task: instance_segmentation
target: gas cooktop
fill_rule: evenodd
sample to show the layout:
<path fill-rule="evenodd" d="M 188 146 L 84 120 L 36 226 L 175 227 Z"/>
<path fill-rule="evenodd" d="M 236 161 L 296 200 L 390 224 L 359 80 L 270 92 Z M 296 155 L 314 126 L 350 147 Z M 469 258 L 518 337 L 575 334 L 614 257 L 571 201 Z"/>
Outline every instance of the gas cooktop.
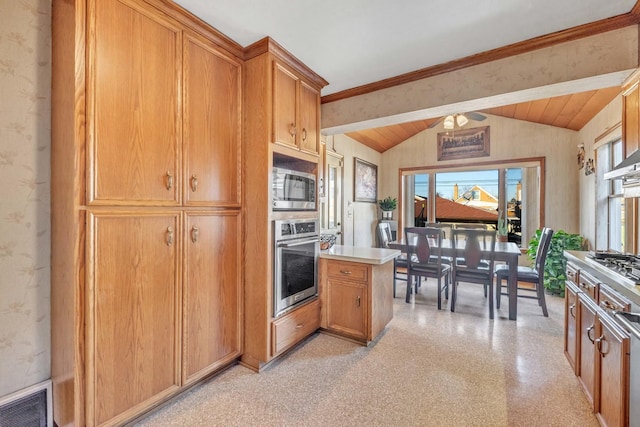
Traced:
<path fill-rule="evenodd" d="M 630 254 L 606 251 L 592 251 L 586 256 L 586 260 L 602 267 L 606 270 L 620 276 L 638 286 L 640 286 L 640 257 Z"/>

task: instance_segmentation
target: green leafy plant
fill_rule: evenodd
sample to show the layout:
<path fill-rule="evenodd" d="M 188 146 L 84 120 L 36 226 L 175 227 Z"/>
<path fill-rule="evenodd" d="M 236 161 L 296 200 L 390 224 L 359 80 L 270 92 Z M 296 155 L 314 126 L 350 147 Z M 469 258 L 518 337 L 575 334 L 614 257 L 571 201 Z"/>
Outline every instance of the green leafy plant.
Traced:
<path fill-rule="evenodd" d="M 562 230 L 554 231 L 546 260 L 544 272 L 544 283 L 545 289 L 552 294 L 564 296 L 566 275 L 566 260 L 563 253 L 564 250 L 587 250 L 587 242 L 581 235 L 568 233 Z M 527 256 L 535 264 L 536 251 L 539 244 L 541 234 L 541 230 L 537 230 L 528 245 Z"/>
<path fill-rule="evenodd" d="M 395 198 L 391 198 L 390 196 L 378 201 L 378 203 L 380 207 L 383 211 L 392 211 L 396 209 L 397 205 L 397 199 Z"/>

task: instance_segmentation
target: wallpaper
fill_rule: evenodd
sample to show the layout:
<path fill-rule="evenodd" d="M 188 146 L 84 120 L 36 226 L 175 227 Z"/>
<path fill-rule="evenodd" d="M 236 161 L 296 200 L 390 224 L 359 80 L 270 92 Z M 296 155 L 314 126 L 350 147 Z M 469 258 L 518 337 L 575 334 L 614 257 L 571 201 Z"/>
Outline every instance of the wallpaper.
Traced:
<path fill-rule="evenodd" d="M 0 269 L 0 397 L 50 378 L 50 140 L 51 0 L 0 0 Z"/>

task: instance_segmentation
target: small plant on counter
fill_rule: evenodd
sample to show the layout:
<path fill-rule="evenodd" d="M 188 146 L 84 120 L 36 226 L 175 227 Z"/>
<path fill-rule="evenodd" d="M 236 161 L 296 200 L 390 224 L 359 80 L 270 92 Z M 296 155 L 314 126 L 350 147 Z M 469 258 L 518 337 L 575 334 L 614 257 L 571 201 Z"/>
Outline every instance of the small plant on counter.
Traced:
<path fill-rule="evenodd" d="M 396 209 L 397 205 L 397 199 L 395 198 L 391 198 L 390 196 L 386 198 L 378 201 L 378 203 L 380 207 L 383 211 L 392 211 Z"/>
<path fill-rule="evenodd" d="M 382 211 L 382 220 L 392 220 L 392 212 L 396 209 L 397 205 L 397 199 L 390 197 L 377 201 Z"/>
<path fill-rule="evenodd" d="M 545 264 L 544 275 L 544 285 L 548 292 L 552 294 L 564 297 L 566 274 L 566 260 L 563 253 L 564 250 L 587 250 L 588 243 L 581 235 L 568 233 L 562 230 L 554 231 Z M 541 230 L 537 230 L 529 243 L 527 253 L 528 258 L 534 263 L 541 234 Z"/>

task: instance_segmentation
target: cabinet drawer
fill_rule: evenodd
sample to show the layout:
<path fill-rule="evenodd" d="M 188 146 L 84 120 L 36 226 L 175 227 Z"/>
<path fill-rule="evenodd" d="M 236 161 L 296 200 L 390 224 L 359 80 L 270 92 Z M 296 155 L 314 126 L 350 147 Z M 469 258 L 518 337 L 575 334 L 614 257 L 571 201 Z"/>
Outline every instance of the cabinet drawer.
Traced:
<path fill-rule="evenodd" d="M 599 281 L 595 278 L 589 274 L 584 271 L 580 271 L 578 278 L 577 284 L 581 291 L 588 295 L 595 301 L 597 301 L 597 296 Z"/>
<path fill-rule="evenodd" d="M 327 273 L 330 278 L 337 278 L 343 280 L 352 280 L 362 282 L 368 282 L 368 266 L 360 264 L 343 262 L 329 261 L 327 268 Z"/>
<path fill-rule="evenodd" d="M 566 274 L 567 280 L 572 281 L 572 282 L 577 284 L 579 279 L 579 269 L 574 265 L 570 263 L 567 263 Z"/>
<path fill-rule="evenodd" d="M 319 328 L 320 324 L 320 302 L 317 300 L 302 307 L 283 317 L 276 320 L 272 323 L 272 355 L 275 355 L 295 344 Z"/>
<path fill-rule="evenodd" d="M 631 307 L 631 302 L 626 298 L 608 286 L 604 284 L 600 284 L 599 291 L 599 306 L 606 310 L 630 311 Z"/>

